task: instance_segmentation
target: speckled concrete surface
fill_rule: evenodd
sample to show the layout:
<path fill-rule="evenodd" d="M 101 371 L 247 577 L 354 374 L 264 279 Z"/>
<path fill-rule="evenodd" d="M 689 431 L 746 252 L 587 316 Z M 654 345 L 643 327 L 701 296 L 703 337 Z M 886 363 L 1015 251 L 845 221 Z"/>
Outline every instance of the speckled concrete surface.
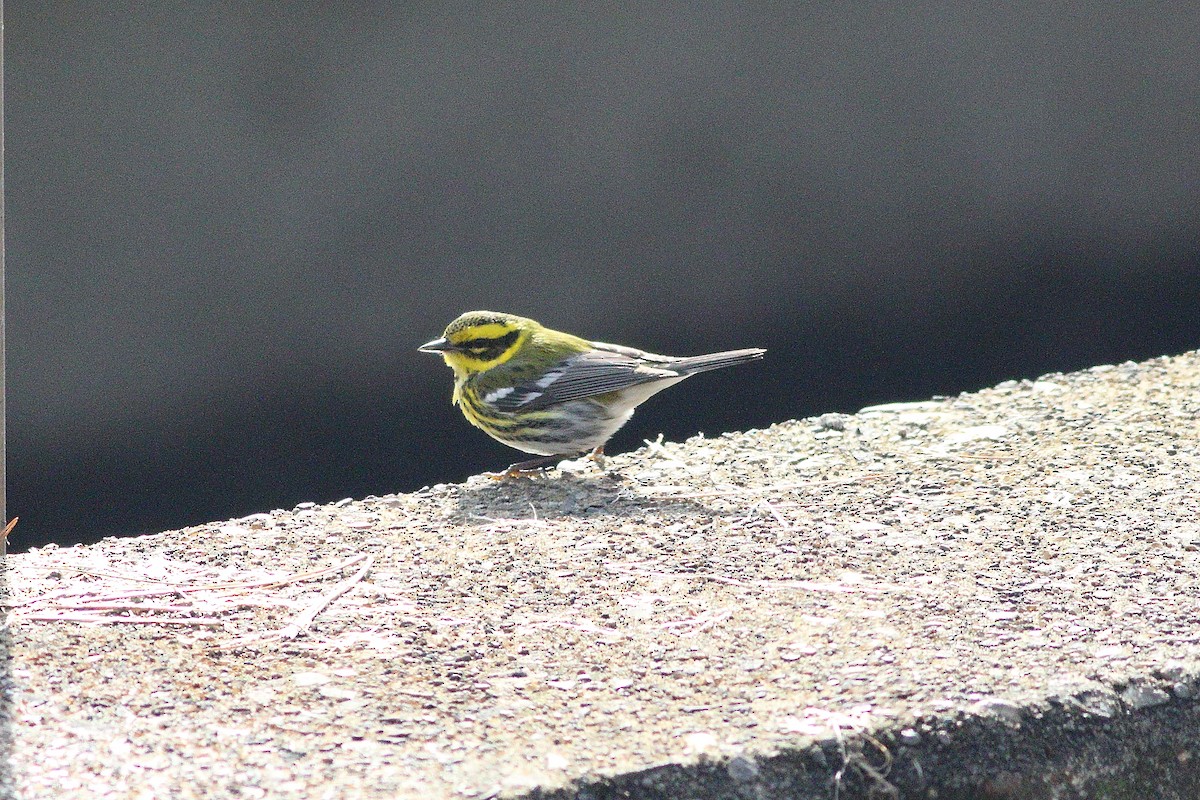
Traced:
<path fill-rule="evenodd" d="M 1036 740 L 1044 753 L 1099 724 L 1118 754 L 1089 757 L 1092 770 L 1118 769 L 1122 736 L 1143 740 L 1191 725 L 1200 655 L 1200 359 L 1195 354 L 1008 383 L 975 394 L 784 423 L 767 430 L 657 445 L 609 460 L 606 472 L 586 462 L 531 480 L 498 483 L 482 477 L 417 493 L 296 509 L 87 547 L 48 548 L 9 557 L 13 775 L 25 798 L 354 797 L 480 798 L 551 793 L 564 797 L 769 797 L 950 796 L 969 781 L 998 797 L 1037 796 L 1034 776 L 967 757 L 977 742 Z M 1185 739 L 1162 744 L 1179 764 L 1192 758 Z"/>

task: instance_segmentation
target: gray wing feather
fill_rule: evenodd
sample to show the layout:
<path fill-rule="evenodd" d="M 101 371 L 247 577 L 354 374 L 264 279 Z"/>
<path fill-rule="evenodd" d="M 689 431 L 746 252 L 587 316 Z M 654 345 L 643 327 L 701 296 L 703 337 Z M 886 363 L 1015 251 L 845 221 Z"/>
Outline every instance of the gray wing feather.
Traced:
<path fill-rule="evenodd" d="M 678 377 L 679 373 L 670 369 L 669 365 L 674 359 L 658 356 L 652 357 L 663 360 L 652 367 L 646 363 L 646 354 L 634 349 L 597 344 L 596 349 L 572 357 L 554 366 L 538 379 L 516 386 L 512 392 L 493 401 L 495 408 L 506 411 L 536 410 L 571 401 L 615 391 L 650 382 Z M 546 381 L 547 377 L 555 374 L 554 380 Z"/>

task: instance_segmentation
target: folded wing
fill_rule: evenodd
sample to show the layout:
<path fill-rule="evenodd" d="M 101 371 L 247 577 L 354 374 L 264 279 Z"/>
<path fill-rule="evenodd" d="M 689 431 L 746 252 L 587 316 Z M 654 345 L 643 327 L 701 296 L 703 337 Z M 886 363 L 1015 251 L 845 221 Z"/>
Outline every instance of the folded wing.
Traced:
<path fill-rule="evenodd" d="M 655 381 L 679 378 L 681 374 L 669 366 L 678 360 L 660 356 L 651 356 L 629 348 L 597 344 L 595 349 L 577 355 L 560 362 L 537 379 L 493 393 L 484 399 L 501 411 L 536 410 L 567 402 L 612 392 Z"/>

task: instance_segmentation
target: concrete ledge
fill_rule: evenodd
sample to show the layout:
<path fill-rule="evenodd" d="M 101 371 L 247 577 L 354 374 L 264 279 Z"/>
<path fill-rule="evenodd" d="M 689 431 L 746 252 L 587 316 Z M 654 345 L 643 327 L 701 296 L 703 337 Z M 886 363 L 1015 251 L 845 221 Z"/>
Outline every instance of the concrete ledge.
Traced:
<path fill-rule="evenodd" d="M 1104 798 L 1108 800 L 1186 800 L 1200 796 L 1200 712 L 1193 701 L 1171 701 L 1152 709 L 1136 709 L 1123 703 L 1115 692 L 1099 692 L 1052 700 L 1037 708 L 1004 707 L 1000 714 L 958 714 L 924 720 L 902 731 L 886 727 L 866 735 L 851 732 L 786 748 L 774 755 L 666 765 L 597 781 L 582 781 L 567 789 L 529 794 L 543 800 L 641 798 L 648 800 L 720 798 L 900 798 L 1057 800 L 1061 798 Z"/>
<path fill-rule="evenodd" d="M 973 394 L 785 423 L 764 430 L 645 448 L 610 460 L 606 473 L 584 463 L 533 481 L 498 483 L 481 478 L 404 495 L 301 508 L 87 547 L 34 551 L 9 557 L 11 773 L 24 797 L 794 798 L 911 797 L 948 798 L 1197 797 L 1200 629 L 1200 356 L 1192 354 L 1007 384 Z"/>

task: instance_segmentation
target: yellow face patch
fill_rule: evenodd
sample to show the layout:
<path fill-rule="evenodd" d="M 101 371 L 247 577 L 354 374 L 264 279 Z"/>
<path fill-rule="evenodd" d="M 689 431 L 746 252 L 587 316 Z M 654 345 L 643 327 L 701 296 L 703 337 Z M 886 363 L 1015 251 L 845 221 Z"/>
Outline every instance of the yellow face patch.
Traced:
<path fill-rule="evenodd" d="M 482 372 L 505 363 L 515 355 L 529 337 L 529 331 L 500 323 L 488 323 L 467 327 L 453 332 L 447 337 L 450 343 L 462 349 L 446 351 L 442 354 L 445 361 L 453 370 L 460 381 L 472 374 Z"/>

